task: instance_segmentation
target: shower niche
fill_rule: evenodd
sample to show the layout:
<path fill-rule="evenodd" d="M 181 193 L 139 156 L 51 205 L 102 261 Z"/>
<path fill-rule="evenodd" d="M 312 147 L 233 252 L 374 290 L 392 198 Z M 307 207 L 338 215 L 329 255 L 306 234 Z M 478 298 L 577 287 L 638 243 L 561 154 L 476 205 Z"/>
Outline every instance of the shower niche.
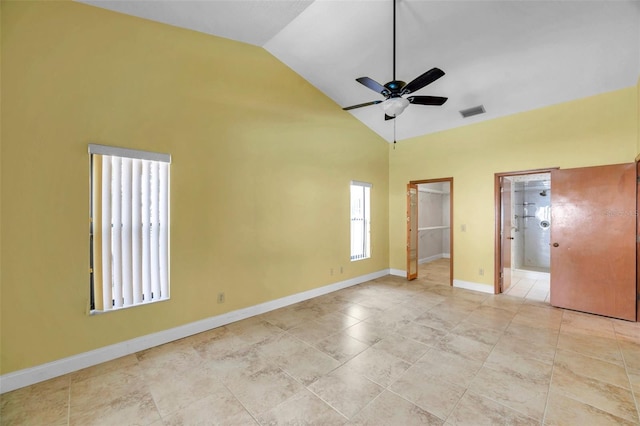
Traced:
<path fill-rule="evenodd" d="M 450 182 L 436 182 L 436 183 L 418 184 L 418 247 L 419 259 L 418 263 L 422 264 L 443 258 L 450 258 Z"/>
<path fill-rule="evenodd" d="M 512 269 L 550 273 L 550 245 L 551 221 L 551 197 L 550 176 L 545 175 L 521 176 L 522 180 L 514 178 L 512 184 L 512 237 Z"/>

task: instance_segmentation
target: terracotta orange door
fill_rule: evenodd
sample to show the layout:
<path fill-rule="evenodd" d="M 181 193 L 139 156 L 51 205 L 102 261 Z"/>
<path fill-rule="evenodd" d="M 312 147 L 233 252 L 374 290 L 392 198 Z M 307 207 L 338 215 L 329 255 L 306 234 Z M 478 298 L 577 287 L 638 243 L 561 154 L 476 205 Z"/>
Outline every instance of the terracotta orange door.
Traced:
<path fill-rule="evenodd" d="M 553 306 L 635 321 L 636 313 L 636 164 L 622 164 L 551 171 L 551 302 Z"/>
<path fill-rule="evenodd" d="M 408 184 L 407 187 L 407 280 L 413 280 L 417 278 L 418 268 L 418 188 L 416 184 Z"/>
<path fill-rule="evenodd" d="M 511 285 L 511 251 L 513 238 L 512 235 L 512 200 L 511 195 L 512 185 L 510 179 L 502 177 L 501 186 L 501 222 L 502 226 L 501 233 L 501 266 L 500 271 L 501 277 L 501 292 L 505 292 Z"/>

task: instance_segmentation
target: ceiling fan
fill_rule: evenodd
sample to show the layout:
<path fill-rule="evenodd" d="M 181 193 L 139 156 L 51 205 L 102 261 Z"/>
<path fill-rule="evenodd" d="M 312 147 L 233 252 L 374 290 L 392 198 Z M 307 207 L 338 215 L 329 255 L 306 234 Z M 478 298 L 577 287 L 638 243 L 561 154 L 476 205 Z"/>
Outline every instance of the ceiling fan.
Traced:
<path fill-rule="evenodd" d="M 402 113 L 409 104 L 428 105 L 439 106 L 444 104 L 448 98 L 435 96 L 404 96 L 417 91 L 439 79 L 445 74 L 441 69 L 437 68 L 430 69 L 407 84 L 404 81 L 396 80 L 396 0 L 393 0 L 393 80 L 383 85 L 368 77 L 361 77 L 356 79 L 357 82 L 382 95 L 386 99 L 372 101 L 343 108 L 343 110 L 349 110 L 376 104 L 380 104 L 385 114 L 385 120 L 393 119 Z"/>

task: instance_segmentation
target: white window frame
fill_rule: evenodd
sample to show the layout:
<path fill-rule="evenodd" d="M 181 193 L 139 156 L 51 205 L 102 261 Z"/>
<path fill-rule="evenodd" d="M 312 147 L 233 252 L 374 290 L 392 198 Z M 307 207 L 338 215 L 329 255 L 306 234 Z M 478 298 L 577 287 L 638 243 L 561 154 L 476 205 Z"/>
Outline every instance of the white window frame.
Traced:
<path fill-rule="evenodd" d="M 90 254 L 91 294 L 91 313 L 112 311 L 169 299 L 169 232 L 170 228 L 169 205 L 170 169 L 171 155 L 93 144 L 88 144 L 91 163 L 91 250 Z"/>
<path fill-rule="evenodd" d="M 357 181 L 351 181 L 350 186 L 350 218 L 351 230 L 350 234 L 351 248 L 350 258 L 352 262 L 370 258 L 371 256 L 371 232 L 370 228 L 371 220 L 371 201 L 370 203 L 372 185 L 370 183 Z"/>

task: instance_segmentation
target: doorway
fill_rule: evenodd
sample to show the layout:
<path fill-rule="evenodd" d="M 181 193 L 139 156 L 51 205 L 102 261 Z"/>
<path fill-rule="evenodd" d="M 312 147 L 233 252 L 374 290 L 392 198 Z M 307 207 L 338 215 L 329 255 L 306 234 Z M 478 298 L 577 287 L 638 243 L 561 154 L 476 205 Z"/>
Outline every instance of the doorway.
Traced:
<path fill-rule="evenodd" d="M 427 180 L 413 181 L 408 184 L 407 202 L 407 280 L 420 279 L 452 285 L 453 279 L 453 231 L 451 226 L 453 214 L 452 202 L 453 190 L 453 177 Z"/>
<path fill-rule="evenodd" d="M 528 175 L 550 172 L 549 190 L 540 189 L 539 197 L 550 196 L 550 219 L 547 225 L 534 207 L 530 209 L 539 226 L 550 230 L 550 240 L 547 244 L 550 251 L 550 296 L 548 302 L 552 306 L 633 321 L 637 318 L 636 274 L 637 178 L 636 164 L 631 163 L 566 169 L 542 170 L 499 174 L 495 174 L 496 244 L 495 269 L 495 293 L 508 292 L 512 283 L 514 242 L 519 226 L 517 204 L 518 196 L 515 190 L 519 175 Z M 527 207 L 526 198 L 521 198 L 523 207 Z M 529 210 L 522 209 L 522 215 L 529 215 Z"/>
<path fill-rule="evenodd" d="M 529 298 L 541 302 L 549 302 L 550 294 L 550 276 L 551 268 L 550 253 L 551 217 L 551 171 L 545 169 L 495 174 L 496 196 L 496 238 L 495 293 L 507 293 L 515 296 Z"/>

